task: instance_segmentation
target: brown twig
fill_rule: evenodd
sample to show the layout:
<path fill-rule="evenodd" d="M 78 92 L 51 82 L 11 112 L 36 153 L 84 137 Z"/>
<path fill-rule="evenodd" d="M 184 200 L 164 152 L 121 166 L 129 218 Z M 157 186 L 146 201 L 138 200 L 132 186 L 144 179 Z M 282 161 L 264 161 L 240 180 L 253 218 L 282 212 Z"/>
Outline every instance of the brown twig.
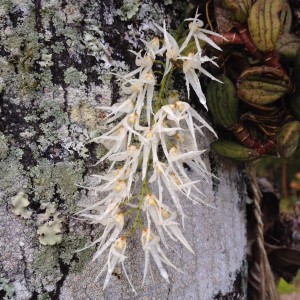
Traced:
<path fill-rule="evenodd" d="M 260 299 L 263 300 L 269 299 L 270 300 L 277 300 L 278 298 L 274 277 L 269 263 L 266 251 L 264 245 L 264 225 L 262 221 L 261 201 L 262 197 L 257 181 L 255 165 L 252 163 L 249 169 L 251 183 L 251 187 L 253 192 L 254 208 L 254 213 L 257 223 L 257 243 L 259 251 L 260 267 L 260 278 L 261 282 Z"/>
<path fill-rule="evenodd" d="M 207 21 L 209 25 L 211 31 L 213 31 L 213 28 L 212 23 L 209 16 L 209 5 L 211 1 L 212 0 L 209 0 L 206 4 L 205 8 Z"/>

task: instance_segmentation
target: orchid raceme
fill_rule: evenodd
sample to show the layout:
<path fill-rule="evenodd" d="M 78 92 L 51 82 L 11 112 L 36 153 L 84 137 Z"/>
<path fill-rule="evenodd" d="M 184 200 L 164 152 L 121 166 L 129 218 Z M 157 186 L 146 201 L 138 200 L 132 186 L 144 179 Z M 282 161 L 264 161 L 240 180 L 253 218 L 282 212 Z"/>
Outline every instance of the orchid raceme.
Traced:
<path fill-rule="evenodd" d="M 160 274 L 165 280 L 169 281 L 167 267 L 180 271 L 167 257 L 162 248 L 169 249 L 171 240 L 180 243 L 194 255 L 193 247 L 184 235 L 184 225 L 185 217 L 182 201 L 191 201 L 196 204 L 213 207 L 205 195 L 205 191 L 201 187 L 200 182 L 211 182 L 212 176 L 202 157 L 206 150 L 198 146 L 199 138 L 205 139 L 207 134 L 217 137 L 215 132 L 206 120 L 188 103 L 183 101 L 179 92 L 173 89 L 172 82 L 175 72 L 184 74 L 186 82 L 188 99 L 190 95 L 189 86 L 193 88 L 202 105 L 206 108 L 206 99 L 202 91 L 199 75 L 204 75 L 213 80 L 218 80 L 203 67 L 204 63 L 209 62 L 215 65 L 215 57 L 203 56 L 203 41 L 211 47 L 219 49 L 207 35 L 214 33 L 202 28 L 204 23 L 196 17 L 185 20 L 190 21 L 188 33 L 177 32 L 177 39 L 166 30 L 166 24 L 155 26 L 163 36 L 163 42 L 157 36 L 150 41 L 141 40 L 147 49 L 137 52 L 131 51 L 135 56 L 136 69 L 127 74 L 114 74 L 120 83 L 121 99 L 111 107 L 103 106 L 97 108 L 106 113 L 105 121 L 109 128 L 107 132 L 89 141 L 100 144 L 107 150 L 97 163 L 106 163 L 107 169 L 101 174 L 93 175 L 98 182 L 95 187 L 88 187 L 89 191 L 94 191 L 99 200 L 92 204 L 84 207 L 76 214 L 79 219 L 103 226 L 103 233 L 90 244 L 85 246 L 81 251 L 93 246 L 97 246 L 93 261 L 105 256 L 106 262 L 97 279 L 106 271 L 103 289 L 107 287 L 112 274 L 117 265 L 121 263 L 124 274 L 133 290 L 135 291 L 123 264 L 129 255 L 125 253 L 127 243 L 134 234 L 138 234 L 145 254 L 144 285 L 151 262 L 155 264 Z M 192 173 L 197 175 L 197 181 L 191 178 Z"/>

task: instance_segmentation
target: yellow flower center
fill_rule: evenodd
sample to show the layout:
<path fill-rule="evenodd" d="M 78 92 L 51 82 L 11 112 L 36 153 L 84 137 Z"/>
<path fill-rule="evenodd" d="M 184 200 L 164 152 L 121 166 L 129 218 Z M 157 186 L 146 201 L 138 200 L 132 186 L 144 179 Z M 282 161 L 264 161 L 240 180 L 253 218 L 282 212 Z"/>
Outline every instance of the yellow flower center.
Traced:
<path fill-rule="evenodd" d="M 132 125 L 135 124 L 135 123 L 137 119 L 137 113 L 133 113 L 129 115 L 128 118 L 128 123 Z"/>
<path fill-rule="evenodd" d="M 115 185 L 114 190 L 119 193 L 120 192 L 126 188 L 126 184 L 123 180 L 119 180 L 117 184 Z"/>
<path fill-rule="evenodd" d="M 116 249 L 120 252 L 123 250 L 126 245 L 126 239 L 125 237 L 121 237 L 117 240 L 116 245 Z"/>
<path fill-rule="evenodd" d="M 163 209 L 161 210 L 161 214 L 164 219 L 168 219 L 170 214 L 169 213 L 167 210 Z"/>

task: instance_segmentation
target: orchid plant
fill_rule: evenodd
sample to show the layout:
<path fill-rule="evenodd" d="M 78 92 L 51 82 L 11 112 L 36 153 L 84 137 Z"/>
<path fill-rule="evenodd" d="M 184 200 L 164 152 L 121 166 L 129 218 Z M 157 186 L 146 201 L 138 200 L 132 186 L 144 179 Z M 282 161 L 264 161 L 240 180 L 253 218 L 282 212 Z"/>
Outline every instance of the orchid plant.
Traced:
<path fill-rule="evenodd" d="M 202 46 L 204 42 L 219 50 L 221 49 L 207 36 L 217 34 L 202 28 L 203 24 L 196 12 L 196 17 L 185 20 L 189 23 L 189 31 L 180 40 L 180 31 L 175 38 L 167 32 L 165 23 L 161 26 L 155 24 L 156 28 L 163 34 L 164 44 L 156 37 L 149 42 L 142 40 L 146 48 L 144 52 L 132 52 L 136 57 L 137 69 L 125 75 L 116 75 L 121 83 L 121 88 L 126 97 L 111 107 L 100 107 L 100 109 L 107 112 L 106 122 L 113 125 L 111 129 L 91 142 L 102 144 L 108 151 L 98 162 L 111 162 L 107 172 L 96 176 L 100 184 L 92 188 L 98 196 L 100 200 L 78 212 L 79 217 L 93 224 L 100 224 L 105 227 L 101 236 L 81 250 L 97 245 L 93 260 L 107 254 L 107 261 L 98 277 L 106 270 L 106 276 L 103 289 L 105 289 L 117 264 L 121 264 L 131 287 L 135 291 L 124 266 L 126 259 L 126 240 L 134 234 L 140 234 L 142 247 L 145 253 L 144 282 L 152 259 L 164 280 L 169 281 L 166 266 L 179 270 L 167 257 L 162 248 L 168 248 L 168 238 L 177 241 L 193 254 L 194 252 L 180 229 L 180 224 L 184 226 L 184 213 L 180 199 L 185 198 L 193 202 L 207 205 L 204 192 L 200 188 L 198 182 L 204 180 L 210 180 L 211 175 L 201 157 L 205 150 L 198 147 L 197 136 L 203 136 L 206 129 L 216 136 L 212 127 L 186 102 L 180 100 L 179 92 L 172 90 L 171 81 L 175 69 L 182 70 L 185 76 L 188 95 L 191 85 L 202 104 L 207 109 L 206 100 L 201 88 L 199 74 L 205 75 L 214 80 L 218 80 L 203 68 L 202 64 L 209 62 L 215 64 L 214 59 L 203 55 Z M 185 166 L 189 167 L 200 180 L 192 180 Z M 164 71 L 157 75 L 157 69 L 157 65 L 164 66 Z M 124 228 L 126 218 L 130 218 L 130 228 Z M 174 205 L 167 205 L 166 196 Z M 156 85 L 160 78 L 161 83 Z M 105 192 L 107 197 L 102 197 Z M 139 181 L 141 185 L 135 185 Z M 180 216 L 181 222 L 177 221 Z"/>

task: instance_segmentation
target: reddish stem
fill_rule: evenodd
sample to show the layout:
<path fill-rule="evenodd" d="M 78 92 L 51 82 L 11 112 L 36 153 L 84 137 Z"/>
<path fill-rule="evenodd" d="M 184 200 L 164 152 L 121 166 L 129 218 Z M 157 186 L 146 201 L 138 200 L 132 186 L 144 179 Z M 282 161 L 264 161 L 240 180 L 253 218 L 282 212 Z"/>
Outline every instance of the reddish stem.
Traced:
<path fill-rule="evenodd" d="M 223 38 L 212 36 L 209 37 L 217 44 L 221 46 L 224 45 L 233 44 L 237 45 L 242 44 L 246 47 L 250 54 L 255 58 L 263 62 L 268 66 L 275 68 L 279 70 L 284 74 L 286 74 L 285 70 L 282 67 L 279 60 L 279 55 L 275 51 L 271 51 L 267 53 L 258 50 L 253 41 L 249 32 L 247 28 L 242 26 L 238 29 L 239 33 L 233 33 L 229 32 L 223 34 Z"/>
<path fill-rule="evenodd" d="M 257 48 L 253 42 L 249 32 L 247 28 L 245 27 L 240 27 L 239 30 L 240 37 L 246 47 L 252 56 L 253 55 L 256 59 L 263 60 L 264 60 L 264 54 L 260 51 Z"/>
<path fill-rule="evenodd" d="M 245 146 L 258 152 L 259 156 L 263 155 L 263 154 L 271 152 L 275 147 L 276 145 L 274 141 L 274 138 L 265 140 L 266 141 L 262 142 L 252 137 L 249 132 L 243 125 L 237 124 L 231 128 L 231 129 L 239 141 Z"/>
<path fill-rule="evenodd" d="M 212 35 L 211 34 L 210 39 L 214 41 L 217 45 L 221 46 L 231 44 L 240 45 L 238 44 L 243 44 L 243 42 L 240 37 L 238 33 L 233 33 L 229 32 L 223 34 L 223 37 L 220 37 Z"/>

